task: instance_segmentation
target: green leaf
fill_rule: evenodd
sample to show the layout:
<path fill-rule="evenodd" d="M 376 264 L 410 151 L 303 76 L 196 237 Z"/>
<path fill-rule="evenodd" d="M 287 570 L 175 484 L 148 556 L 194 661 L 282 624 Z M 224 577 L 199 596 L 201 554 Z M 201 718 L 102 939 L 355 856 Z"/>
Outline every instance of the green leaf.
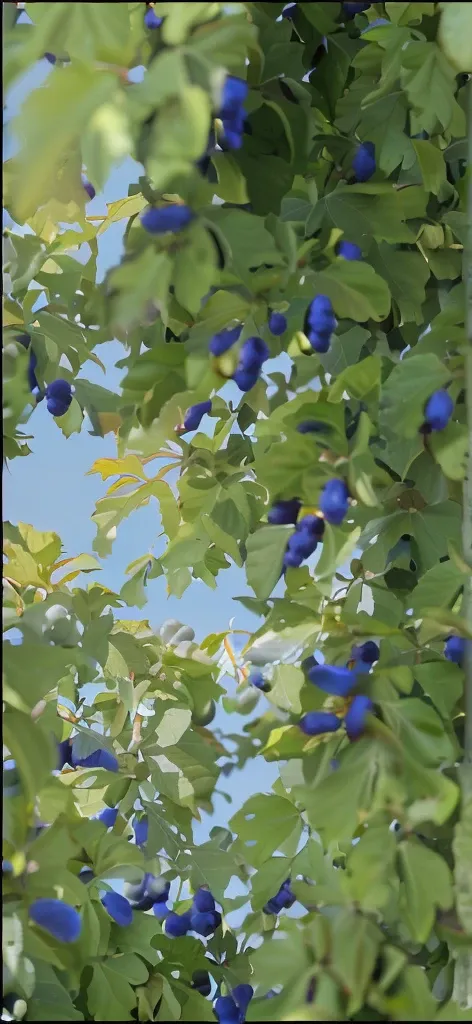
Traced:
<path fill-rule="evenodd" d="M 54 742 L 41 728 L 39 724 L 33 723 L 29 715 L 25 715 L 18 711 L 8 709 L 4 717 L 4 742 L 16 764 L 25 793 L 30 801 L 34 801 L 43 784 L 47 781 L 50 772 L 55 768 L 57 756 Z"/>
<path fill-rule="evenodd" d="M 454 71 L 435 42 L 412 41 L 402 56 L 401 84 L 424 130 L 433 134 L 437 120 L 446 131 L 457 114 L 457 106 L 454 94 Z"/>
<path fill-rule="evenodd" d="M 430 270 L 427 262 L 420 253 L 398 251 L 392 248 L 385 243 L 380 243 L 370 251 L 369 258 L 377 271 L 387 282 L 393 298 L 398 305 L 403 323 L 412 321 L 418 324 L 423 324 L 423 316 L 422 307 L 425 300 L 425 288 L 430 276 Z"/>
<path fill-rule="evenodd" d="M 468 575 L 462 572 L 452 560 L 435 563 L 420 579 L 410 596 L 410 603 L 415 614 L 419 615 L 427 608 L 439 604 L 443 606 L 451 605 L 466 581 Z"/>
<path fill-rule="evenodd" d="M 300 692 L 305 682 L 303 673 L 297 667 L 290 665 L 278 665 L 274 669 L 271 679 L 271 688 L 267 698 L 278 707 L 285 711 L 289 711 L 295 714 L 300 714 L 302 710 L 300 699 Z"/>
<path fill-rule="evenodd" d="M 378 275 L 368 263 L 361 261 L 338 260 L 315 277 L 316 292 L 327 295 L 331 300 L 336 316 L 362 322 L 372 319 L 379 321 L 386 318 L 390 309 L 390 295 L 388 285 L 384 279 Z"/>
<path fill-rule="evenodd" d="M 401 896 L 403 916 L 412 937 L 416 942 L 425 943 L 429 936 L 435 919 L 435 908 L 448 909 L 453 904 L 453 893 L 450 870 L 441 856 L 413 838 L 398 846 L 399 865 L 403 884 Z"/>
<path fill-rule="evenodd" d="M 87 998 L 88 1007 L 93 1019 L 103 1021 L 132 1020 L 131 1010 L 136 1006 L 136 998 L 134 990 L 126 979 L 113 969 L 110 962 L 94 965 L 92 977 L 88 987 Z"/>
<path fill-rule="evenodd" d="M 470 40 L 472 35 L 472 10 L 461 2 L 440 3 L 441 17 L 439 29 L 439 44 L 455 72 L 470 72 L 472 57 Z"/>
<path fill-rule="evenodd" d="M 53 689 L 64 675 L 71 660 L 71 653 L 60 647 L 51 647 L 44 644 L 37 644 L 29 642 L 19 645 L 5 644 L 3 649 L 4 657 L 3 669 L 6 683 L 8 687 L 6 698 L 10 703 L 14 702 L 13 694 L 18 695 L 23 703 L 31 710 L 40 699 L 45 697 L 48 692 Z"/>
<path fill-rule="evenodd" d="M 28 1002 L 28 1018 L 34 1021 L 84 1021 L 84 1015 L 75 1008 L 68 990 L 60 982 L 54 970 L 50 965 L 38 960 L 35 965 L 35 988 L 32 997 Z"/>
<path fill-rule="evenodd" d="M 248 583 L 258 598 L 265 599 L 270 596 L 281 574 L 283 558 L 288 538 L 290 534 L 288 528 L 269 525 L 262 528 L 255 533 L 250 535 L 247 542 L 247 555 L 246 568 Z"/>
<path fill-rule="evenodd" d="M 447 179 L 446 174 L 446 165 L 443 155 L 440 150 L 429 141 L 421 140 L 412 140 L 412 144 L 414 148 L 420 168 L 424 185 L 426 190 L 439 196 Z"/>
<path fill-rule="evenodd" d="M 241 846 L 248 861 L 255 867 L 261 867 L 281 846 L 289 841 L 295 853 L 302 829 L 302 822 L 297 808 L 287 799 L 273 795 L 262 795 L 249 798 L 230 821 L 231 828 L 238 833 Z M 271 829 L 271 822 L 277 820 L 277 830 Z"/>
<path fill-rule="evenodd" d="M 454 761 L 455 747 L 449 735 L 445 732 L 442 720 L 433 708 L 417 698 L 406 698 L 399 701 L 393 702 L 381 701 L 383 717 L 401 743 L 402 747 L 423 764 L 430 765 L 438 765 L 443 761 Z"/>
<path fill-rule="evenodd" d="M 216 840 L 212 840 L 197 847 L 193 847 L 191 851 L 191 880 L 194 890 L 201 886 L 208 886 L 218 902 L 224 902 L 224 894 L 232 877 L 236 872 L 236 864 L 233 859 L 231 853 L 220 848 Z"/>

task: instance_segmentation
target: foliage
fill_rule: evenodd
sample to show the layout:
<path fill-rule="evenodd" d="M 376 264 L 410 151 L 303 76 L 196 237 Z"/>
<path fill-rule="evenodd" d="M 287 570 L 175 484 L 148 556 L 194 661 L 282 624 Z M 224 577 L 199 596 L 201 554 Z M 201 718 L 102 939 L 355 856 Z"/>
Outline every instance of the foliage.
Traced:
<path fill-rule="evenodd" d="M 468 5 L 453 3 L 299 4 L 263 3 L 156 3 L 151 17 L 144 3 L 58 3 L 4 4 L 6 88 L 49 55 L 46 82 L 30 91 L 12 128 L 20 146 L 5 164 L 5 206 L 13 225 L 4 231 L 4 447 L 6 460 L 28 456 L 36 403 L 43 397 L 66 437 L 91 425 L 94 435 L 115 434 L 117 457 L 93 463 L 105 486 L 95 511 L 95 554 L 64 553 L 60 538 L 23 523 L 5 523 L 4 643 L 4 1005 L 29 1020 L 213 1020 L 213 1001 L 222 1024 L 230 1020 L 472 1020 L 471 989 L 454 983 L 455 963 L 471 971 L 471 800 L 459 802 L 464 736 L 464 668 L 472 627 L 466 605 L 472 561 L 461 545 L 462 492 L 468 450 L 462 250 L 466 242 Z M 234 654 L 229 625 L 196 644 L 193 629 L 171 622 L 157 636 L 147 622 L 120 618 L 129 606 L 145 606 L 147 580 L 164 575 L 168 593 L 180 597 L 194 580 L 214 589 L 231 565 L 244 566 L 249 590 L 237 599 L 259 619 L 241 655 Z M 159 509 L 164 552 L 135 561 L 119 594 L 87 579 L 108 555 L 123 519 L 154 499 Z M 251 796 L 223 829 L 216 821 L 205 844 L 195 845 L 194 824 L 212 803 L 219 776 L 261 755 L 280 767 L 273 791 Z M 88 360 L 103 368 L 98 347 L 113 336 L 124 345 L 120 394 L 86 380 Z M 123 197 L 92 213 L 86 205 L 126 156 L 135 158 L 138 178 Z M 101 235 L 117 223 L 124 228 L 122 253 L 103 281 L 96 278 Z M 250 719 L 227 736 L 213 719 L 215 704 L 233 713 L 245 703 Z M 155 889 L 169 884 L 173 923 L 167 931 Z M 128 910 L 109 894 L 124 879 Z M 238 702 L 225 695 L 226 675 L 238 681 Z M 220 911 L 194 902 L 209 889 Z M 444 645 L 450 634 L 464 641 L 453 657 Z"/>

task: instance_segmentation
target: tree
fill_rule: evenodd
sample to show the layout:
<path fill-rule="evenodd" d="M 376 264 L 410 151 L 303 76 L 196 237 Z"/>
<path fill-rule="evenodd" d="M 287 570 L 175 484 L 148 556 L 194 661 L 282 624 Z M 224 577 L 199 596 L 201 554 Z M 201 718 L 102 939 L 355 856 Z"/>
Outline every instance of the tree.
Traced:
<path fill-rule="evenodd" d="M 100 567 L 96 556 L 64 552 L 58 535 L 6 523 L 4 585 L 5 1008 L 29 1020 L 214 1020 L 213 1001 L 220 1024 L 257 1020 L 471 1020 L 472 676 L 470 419 L 472 358 L 467 336 L 462 265 L 468 251 L 466 114 L 472 31 L 470 5 L 458 3 L 161 3 L 58 3 L 5 4 L 7 88 L 46 55 L 50 74 L 26 99 L 15 126 L 19 149 L 5 164 L 5 205 L 14 225 L 5 231 L 4 449 L 6 460 L 28 456 L 36 403 L 43 400 L 66 436 L 82 429 L 86 413 L 96 435 L 115 432 L 118 455 L 93 465 L 108 486 L 95 511 L 97 556 L 108 557 L 120 522 L 142 504 L 156 498 L 167 543 L 162 557 L 142 555 L 119 594 L 75 579 Z M 232 650 L 230 628 L 195 644 L 193 628 L 168 621 L 157 636 L 146 623 L 119 619 L 124 604 L 145 606 L 147 581 L 164 573 L 169 594 L 180 595 L 197 579 L 212 588 L 232 564 L 245 567 L 249 592 L 237 599 L 260 620 L 240 659 Z M 211 803 L 219 774 L 260 754 L 280 767 L 273 791 L 253 796 L 201 846 L 194 843 L 193 822 Z M 253 715 L 231 756 L 220 729 L 210 726 L 226 672 L 233 673 Z M 88 381 L 81 368 L 111 336 L 126 349 L 121 395 Z M 88 199 L 104 188 L 112 168 L 130 154 L 139 163 L 140 177 L 102 218 L 87 212 Z M 102 283 L 96 280 L 99 239 L 117 221 L 125 224 L 123 254 Z M 246 906 L 239 928 L 227 925 L 227 914 Z M 244 885 L 245 897 L 230 895 L 234 877 Z M 83 687 L 96 683 L 94 701 L 84 701 Z M 113 892 L 112 880 L 125 880 L 124 896 Z"/>

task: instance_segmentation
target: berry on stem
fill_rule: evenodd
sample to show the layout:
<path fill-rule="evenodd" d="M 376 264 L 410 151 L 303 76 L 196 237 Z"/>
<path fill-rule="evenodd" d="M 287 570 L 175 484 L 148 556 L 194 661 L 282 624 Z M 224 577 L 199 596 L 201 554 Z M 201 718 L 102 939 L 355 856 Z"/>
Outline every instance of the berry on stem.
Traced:
<path fill-rule="evenodd" d="M 212 338 L 209 345 L 209 352 L 216 357 L 220 356 L 223 354 L 238 340 L 241 333 L 242 327 L 239 325 L 233 328 L 227 328 L 216 334 Z"/>
<path fill-rule="evenodd" d="M 369 697 L 362 695 L 356 695 L 353 699 L 344 719 L 347 734 L 350 740 L 357 740 L 363 733 L 365 729 L 367 715 L 371 710 L 373 706 L 372 702 Z"/>
<path fill-rule="evenodd" d="M 338 257 L 342 257 L 348 261 L 357 261 L 362 260 L 362 251 L 356 244 L 345 240 L 341 240 L 338 245 L 336 251 Z"/>
<path fill-rule="evenodd" d="M 296 523 L 301 506 L 299 499 L 282 500 L 274 503 L 269 512 L 267 518 L 269 523 L 273 525 L 291 525 Z"/>
<path fill-rule="evenodd" d="M 46 898 L 37 898 L 29 908 L 29 918 L 59 941 L 66 943 L 71 943 L 77 940 L 81 932 L 81 918 L 76 908 L 58 899 Z"/>
<path fill-rule="evenodd" d="M 305 714 L 300 720 L 298 724 L 302 732 L 309 736 L 321 735 L 325 733 L 337 731 L 341 725 L 340 719 L 335 715 L 331 713 L 319 711 L 313 711 Z"/>
<path fill-rule="evenodd" d="M 176 233 L 182 230 L 190 224 L 194 217 L 193 213 L 187 205 L 181 204 L 169 204 L 160 208 L 150 207 L 141 215 L 141 224 L 146 231 L 151 234 L 164 234 L 170 232 Z"/>
<path fill-rule="evenodd" d="M 349 508 L 349 491 L 343 479 L 335 478 L 326 483 L 321 493 L 319 506 L 327 522 L 333 525 L 340 525 L 342 522 Z"/>
<path fill-rule="evenodd" d="M 185 431 L 192 431 L 198 429 L 203 418 L 203 416 L 211 411 L 212 405 L 211 400 L 206 400 L 190 407 L 187 411 L 184 419 L 183 426 Z"/>
<path fill-rule="evenodd" d="M 268 324 L 270 332 L 275 336 L 280 336 L 287 330 L 287 320 L 283 313 L 275 312 L 271 312 L 269 318 Z"/>
<path fill-rule="evenodd" d="M 107 892 L 101 899 L 102 904 L 105 908 L 112 919 L 121 927 L 127 927 L 132 923 L 133 917 L 133 910 L 128 900 L 123 896 L 115 892 Z"/>
<path fill-rule="evenodd" d="M 425 410 L 425 421 L 432 431 L 440 431 L 444 430 L 451 418 L 454 408 L 454 401 L 446 389 L 440 389 L 433 393 L 426 403 Z"/>
<path fill-rule="evenodd" d="M 341 666 L 320 665 L 316 665 L 307 672 L 308 680 L 317 686 L 323 691 L 335 696 L 345 697 L 356 684 L 356 674 L 349 669 Z"/>
<path fill-rule="evenodd" d="M 375 148 L 372 142 L 368 141 L 360 144 L 353 158 L 352 165 L 356 181 L 360 183 L 365 183 L 373 176 L 376 170 Z"/>

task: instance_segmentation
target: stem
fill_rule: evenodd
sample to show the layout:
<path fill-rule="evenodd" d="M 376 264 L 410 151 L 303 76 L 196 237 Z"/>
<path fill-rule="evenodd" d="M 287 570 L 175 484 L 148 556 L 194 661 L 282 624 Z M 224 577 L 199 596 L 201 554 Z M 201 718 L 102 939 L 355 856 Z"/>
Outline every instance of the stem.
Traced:
<path fill-rule="evenodd" d="M 461 794 L 461 819 L 456 827 L 453 848 L 455 863 L 455 874 L 457 913 L 466 934 L 472 934 L 472 708 L 472 643 L 467 640 L 464 664 L 464 704 L 465 716 L 464 743 L 464 757 L 460 772 Z M 472 158 L 472 102 L 469 93 L 468 114 L 468 154 L 469 158 L 468 207 L 468 226 L 464 251 L 464 280 L 466 299 L 465 323 L 466 327 L 465 370 L 466 398 L 466 415 L 469 441 L 467 466 L 463 489 L 463 512 L 462 539 L 464 560 L 472 567 L 472 220 L 472 179 L 470 169 L 470 162 Z M 459 1006 L 465 1009 L 472 1008 L 472 953 L 470 949 L 458 949 L 454 977 L 454 997 Z M 465 582 L 462 606 L 462 615 L 468 626 L 472 627 L 472 576 Z"/>

